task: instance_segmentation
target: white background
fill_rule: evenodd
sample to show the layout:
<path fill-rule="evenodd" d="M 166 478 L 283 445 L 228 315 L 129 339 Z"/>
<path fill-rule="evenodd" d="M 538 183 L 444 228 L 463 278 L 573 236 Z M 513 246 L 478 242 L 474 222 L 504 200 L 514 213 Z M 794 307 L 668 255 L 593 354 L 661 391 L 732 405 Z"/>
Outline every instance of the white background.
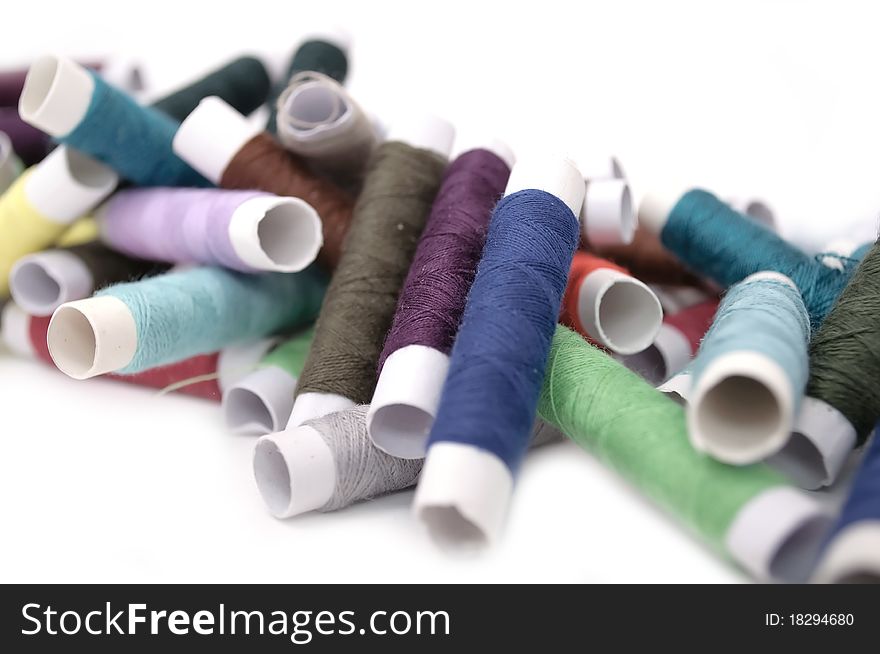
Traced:
<path fill-rule="evenodd" d="M 871 239 L 880 205 L 880 141 L 877 15 L 866 2 L 586 2 L 573 0 L 517 2 L 282 2 L 80 2 L 6 3 L 0 66 L 14 66 L 46 51 L 80 56 L 123 53 L 143 60 L 155 95 L 245 50 L 273 57 L 277 69 L 303 33 L 335 20 L 355 37 L 349 87 L 365 107 L 388 120 L 411 107 L 443 114 L 469 133 L 491 132 L 507 139 L 520 152 L 535 145 L 561 147 L 576 156 L 612 152 L 620 157 L 636 191 L 702 184 L 722 195 L 754 194 L 774 206 L 784 234 L 813 249 L 841 234 Z M 0 353 L 0 581 L 188 582 L 475 581 L 635 582 L 640 581 L 736 582 L 744 578 L 689 536 L 678 525 L 570 442 L 531 454 L 522 473 L 503 543 L 485 555 L 460 560 L 437 552 L 411 518 L 409 492 L 336 513 L 278 522 L 266 514 L 249 472 L 253 440 L 227 434 L 215 405 L 183 397 L 167 397 L 107 381 L 75 382 L 36 363 L 18 360 Z"/>

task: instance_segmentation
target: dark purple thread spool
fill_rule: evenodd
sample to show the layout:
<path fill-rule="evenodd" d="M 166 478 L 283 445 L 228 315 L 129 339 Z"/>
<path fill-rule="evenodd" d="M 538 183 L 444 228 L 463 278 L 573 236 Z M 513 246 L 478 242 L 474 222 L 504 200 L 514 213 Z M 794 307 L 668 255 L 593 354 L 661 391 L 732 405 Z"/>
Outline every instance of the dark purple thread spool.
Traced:
<path fill-rule="evenodd" d="M 504 147 L 495 148 L 502 156 L 486 149 L 470 150 L 459 156 L 448 168 L 424 230 L 398 302 L 398 306 L 379 361 L 379 380 L 368 417 L 368 428 L 375 444 L 388 453 L 401 458 L 418 458 L 422 456 L 448 367 L 448 359 L 483 248 L 492 210 L 503 194 L 510 172 L 512 158 Z"/>

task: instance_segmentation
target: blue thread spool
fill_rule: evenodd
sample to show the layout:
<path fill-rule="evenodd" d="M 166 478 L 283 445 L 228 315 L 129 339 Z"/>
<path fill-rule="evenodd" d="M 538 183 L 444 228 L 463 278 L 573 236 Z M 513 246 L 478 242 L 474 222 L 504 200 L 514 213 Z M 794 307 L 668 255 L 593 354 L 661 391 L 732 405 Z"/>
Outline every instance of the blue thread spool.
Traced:
<path fill-rule="evenodd" d="M 674 200 L 658 195 L 644 197 L 639 209 L 640 223 L 659 236 L 663 245 L 694 270 L 726 288 L 755 273 L 766 270 L 782 273 L 795 283 L 802 295 L 811 319 L 811 325 L 814 330 L 821 324 L 839 294 L 846 285 L 858 261 L 841 257 L 842 269 L 828 267 L 790 244 L 757 222 L 739 214 L 710 193 L 700 190 L 691 190 Z"/>
<path fill-rule="evenodd" d="M 111 372 L 130 374 L 205 353 L 216 351 L 234 343 L 265 337 L 283 329 L 292 329 L 306 324 L 316 317 L 326 285 L 325 276 L 313 267 L 295 274 L 246 275 L 218 268 L 206 267 L 184 270 L 131 283 L 119 284 L 100 291 L 95 297 L 61 305 L 52 317 L 47 338 L 50 352 L 58 368 L 73 378 L 84 379 Z"/>
<path fill-rule="evenodd" d="M 415 501 L 416 512 L 438 541 L 455 545 L 475 545 L 493 541 L 503 523 L 518 466 L 526 450 L 549 351 L 575 247 L 579 238 L 578 215 L 586 192 L 581 172 L 567 160 L 526 160 L 514 166 L 508 186 L 491 219 L 486 244 L 468 299 L 450 361 L 450 368 L 430 437 L 427 457 Z"/>
<path fill-rule="evenodd" d="M 815 575 L 816 581 L 829 583 L 862 582 L 880 583 L 880 439 L 875 428 L 874 440 L 869 444 L 847 500 L 839 517 L 829 533 L 827 545 Z"/>
<path fill-rule="evenodd" d="M 788 440 L 808 380 L 809 317 L 800 295 L 791 279 L 777 273 L 762 272 L 751 275 L 731 288 L 723 299 L 710 329 L 702 341 L 699 352 L 691 367 L 693 388 L 687 410 L 689 436 L 694 447 L 724 462 L 740 465 L 759 461 L 781 449 Z"/>
<path fill-rule="evenodd" d="M 19 113 L 24 120 L 66 144 L 107 164 L 125 178 L 141 186 L 209 186 L 208 181 L 172 152 L 172 143 L 178 124 L 161 111 L 139 105 L 130 97 L 106 83 L 98 76 L 68 59 L 49 56 L 37 60 L 30 69 L 19 103 Z"/>

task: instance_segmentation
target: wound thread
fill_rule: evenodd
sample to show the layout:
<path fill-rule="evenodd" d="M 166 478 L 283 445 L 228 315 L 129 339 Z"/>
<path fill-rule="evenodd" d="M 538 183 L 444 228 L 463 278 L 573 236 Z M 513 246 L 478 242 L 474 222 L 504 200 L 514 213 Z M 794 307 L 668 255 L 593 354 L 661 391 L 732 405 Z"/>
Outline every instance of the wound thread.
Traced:
<path fill-rule="evenodd" d="M 545 191 L 530 189 L 509 194 L 498 203 L 492 216 L 485 246 L 463 315 L 459 332 L 452 351 L 449 371 L 429 440 L 429 449 L 442 441 L 469 445 L 495 455 L 513 475 L 517 470 L 527 447 L 529 430 L 533 422 L 548 355 L 573 255 L 579 239 L 579 221 L 564 201 Z"/>
<path fill-rule="evenodd" d="M 179 362 L 129 375 L 110 374 L 106 378 L 134 385 L 162 391 L 174 386 L 174 392 L 219 402 L 221 398 L 221 393 L 216 376 L 219 354 L 212 353 L 192 357 Z M 34 317 L 30 317 L 29 336 L 34 351 L 40 360 L 54 367 L 54 363 L 48 348 L 47 339 L 50 317 Z M 206 378 L 194 383 L 181 383 L 197 378 Z"/>
<path fill-rule="evenodd" d="M 808 377 L 809 316 L 800 294 L 789 279 L 775 273 L 758 273 L 731 287 L 722 299 L 713 323 L 701 344 L 699 352 L 691 367 L 694 392 L 687 409 L 689 432 L 693 446 L 733 465 L 761 460 L 775 453 L 787 442 L 800 407 Z"/>
<path fill-rule="evenodd" d="M 118 372 L 122 374 L 131 374 L 201 354 L 220 350 L 231 344 L 259 339 L 285 329 L 292 329 L 308 323 L 317 313 L 326 283 L 323 275 L 313 269 L 294 274 L 245 275 L 218 268 L 206 267 L 174 272 L 133 283 L 115 285 L 97 293 L 96 297 L 113 297 L 122 301 L 130 310 L 137 329 L 137 350 L 130 363 Z"/>
<path fill-rule="evenodd" d="M 691 190 L 680 198 L 670 213 L 661 234 L 662 244 L 687 264 L 726 288 L 757 272 L 771 270 L 789 277 L 798 287 L 810 315 L 812 328 L 817 330 L 859 263 L 854 258 L 840 257 L 842 270 L 827 266 L 793 246 L 759 223 L 736 212 L 713 195 L 703 190 Z"/>
<path fill-rule="evenodd" d="M 560 429 L 573 440 L 626 478 L 662 507 L 675 515 L 713 547 L 723 553 L 728 529 L 744 505 L 767 489 L 784 485 L 783 478 L 762 465 L 733 467 L 697 453 L 689 444 L 683 409 L 631 372 L 566 328 L 559 326 L 554 337 L 539 407 L 540 416 Z"/>
<path fill-rule="evenodd" d="M 718 299 L 712 298 L 681 310 L 673 314 L 667 314 L 664 318 L 664 322 L 672 326 L 686 338 L 691 350 L 691 354 L 695 355 L 699 348 L 700 343 L 713 322 L 719 303 Z"/>
<path fill-rule="evenodd" d="M 88 108 L 79 123 L 69 133 L 56 135 L 58 141 L 89 155 L 113 168 L 125 179 L 142 186 L 210 186 L 209 182 L 173 153 L 171 144 L 179 124 L 163 112 L 140 105 L 128 95 L 106 83 L 97 74 L 88 71 L 94 85 Z"/>
<path fill-rule="evenodd" d="M 275 134 L 277 122 L 277 109 L 278 99 L 288 85 L 289 81 L 299 73 L 310 71 L 325 75 L 341 84 L 345 81 L 348 71 L 348 61 L 346 52 L 336 44 L 322 39 L 311 39 L 301 43 L 291 58 L 286 74 L 272 91 L 268 101 L 270 113 L 266 129 L 269 133 Z"/>
<path fill-rule="evenodd" d="M 263 62 L 254 57 L 245 56 L 234 59 L 199 79 L 153 103 L 152 107 L 166 114 L 176 121 L 182 121 L 195 109 L 203 98 L 217 95 L 243 115 L 248 115 L 264 104 L 270 94 L 271 82 Z"/>
<path fill-rule="evenodd" d="M 449 165 L 420 239 L 399 298 L 396 311 L 379 360 L 379 373 L 390 354 L 408 345 L 422 345 L 450 354 L 485 242 L 492 210 L 501 197 L 510 174 L 510 167 L 494 153 L 483 149 L 475 149 L 464 153 Z"/>
<path fill-rule="evenodd" d="M 441 183 L 446 163 L 445 159 L 430 151 L 416 148 L 402 142 L 385 142 L 377 148 L 368 166 L 363 189 L 356 206 L 349 234 L 318 319 L 314 341 L 297 388 L 297 395 L 308 392 L 332 393 L 362 404 L 369 402 L 375 387 L 377 366 L 385 337 L 391 325 L 398 299 L 424 226 Z"/>
<path fill-rule="evenodd" d="M 314 260 L 320 243 L 320 220 L 315 212 L 303 202 L 292 198 L 280 198 L 263 192 L 202 189 L 153 188 L 122 191 L 114 195 L 98 213 L 102 240 L 112 247 L 131 256 L 173 263 L 195 263 L 220 266 L 242 272 L 269 270 L 288 272 L 301 270 Z"/>
<path fill-rule="evenodd" d="M 219 184 L 223 189 L 261 190 L 283 196 L 301 198 L 315 209 L 321 218 L 323 233 L 323 245 L 317 260 L 326 268 L 332 270 L 337 266 L 352 216 L 353 201 L 349 195 L 333 183 L 312 173 L 301 159 L 284 150 L 270 135 L 262 132 L 247 142 L 232 159 L 221 177 Z"/>
<path fill-rule="evenodd" d="M 839 411 L 853 425 L 859 446 L 863 443 L 880 415 L 880 385 L 876 382 L 880 377 L 880 321 L 876 320 L 880 312 L 880 246 L 875 244 L 852 275 L 850 282 L 843 291 L 820 329 L 816 332 L 810 346 L 810 374 L 807 395 L 825 402 Z"/>
<path fill-rule="evenodd" d="M 333 178 L 342 185 L 354 185 L 360 182 L 364 168 L 377 142 L 375 131 L 369 118 L 357 102 L 347 93 L 342 85 L 331 78 L 314 72 L 303 72 L 292 77 L 289 84 L 278 99 L 276 125 L 279 139 L 286 149 L 303 157 L 317 170 Z"/>

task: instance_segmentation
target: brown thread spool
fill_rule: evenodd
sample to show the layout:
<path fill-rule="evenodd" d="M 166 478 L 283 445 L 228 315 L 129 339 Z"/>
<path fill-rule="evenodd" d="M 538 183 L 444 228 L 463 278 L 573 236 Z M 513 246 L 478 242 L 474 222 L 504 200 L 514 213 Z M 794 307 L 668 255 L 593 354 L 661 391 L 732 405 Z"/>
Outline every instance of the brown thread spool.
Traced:
<path fill-rule="evenodd" d="M 343 241 L 350 225 L 354 203 L 351 196 L 333 183 L 314 174 L 302 159 L 286 151 L 268 134 L 254 127 L 240 114 L 219 98 L 211 97 L 204 100 L 181 124 L 173 143 L 175 153 L 210 180 L 222 188 L 247 190 L 256 189 L 274 193 L 280 196 L 298 197 L 307 202 L 317 211 L 322 220 L 323 244 L 318 261 L 327 268 L 335 268 L 341 255 Z"/>

